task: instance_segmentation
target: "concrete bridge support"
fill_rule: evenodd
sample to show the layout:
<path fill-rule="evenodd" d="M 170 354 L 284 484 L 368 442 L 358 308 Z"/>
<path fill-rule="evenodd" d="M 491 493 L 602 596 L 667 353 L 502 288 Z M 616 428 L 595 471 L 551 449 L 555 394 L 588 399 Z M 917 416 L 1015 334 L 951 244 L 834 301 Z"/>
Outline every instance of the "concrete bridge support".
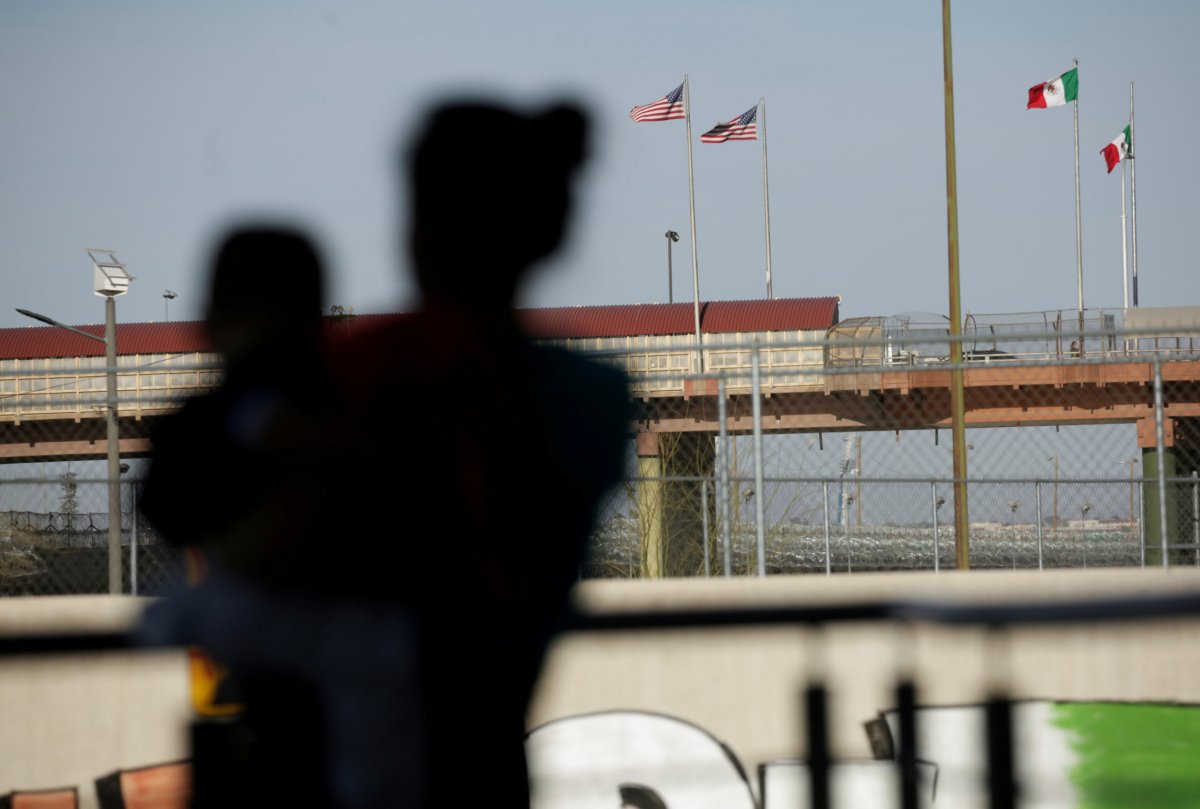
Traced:
<path fill-rule="evenodd" d="M 641 561 L 643 578 L 704 575 L 704 513 L 707 506 L 709 555 L 714 573 L 722 566 L 715 553 L 717 529 L 714 511 L 715 500 L 710 489 L 707 503 L 702 495 L 703 483 L 695 478 L 709 479 L 714 475 L 715 445 L 711 434 L 700 432 L 676 433 L 639 433 L 636 437 L 638 469 L 637 505 L 641 538 Z"/>
<path fill-rule="evenodd" d="M 1200 481 L 1194 477 L 1200 472 L 1200 418 L 1164 419 L 1162 457 L 1164 484 L 1159 481 L 1159 455 L 1154 420 L 1148 417 L 1138 422 L 1138 443 L 1142 453 L 1142 473 L 1144 481 L 1142 495 L 1146 565 L 1162 566 L 1162 539 L 1165 533 L 1169 547 L 1168 565 L 1200 565 L 1200 524 L 1196 500 L 1200 490 Z M 1166 499 L 1166 525 L 1162 524 L 1160 508 L 1160 485 L 1165 485 Z M 1193 478 L 1189 482 L 1180 478 Z"/>

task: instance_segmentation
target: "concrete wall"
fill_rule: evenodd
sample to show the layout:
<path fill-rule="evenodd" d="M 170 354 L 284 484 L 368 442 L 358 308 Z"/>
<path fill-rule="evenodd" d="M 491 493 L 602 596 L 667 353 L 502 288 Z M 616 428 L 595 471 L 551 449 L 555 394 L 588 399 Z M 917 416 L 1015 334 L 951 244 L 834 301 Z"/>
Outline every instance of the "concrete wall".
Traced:
<path fill-rule="evenodd" d="M 562 639 L 553 650 L 530 717 L 531 726 L 572 713 L 614 709 L 642 709 L 672 714 L 700 725 L 733 748 L 751 774 L 759 762 L 804 755 L 802 691 L 811 672 L 823 672 L 831 691 L 830 719 L 835 753 L 846 758 L 871 755 L 861 724 L 893 705 L 892 691 L 899 670 L 908 665 L 917 673 L 921 703 L 947 705 L 979 702 L 994 679 L 1006 685 L 1013 697 L 1026 698 L 1200 702 L 1200 620 L 1169 621 L 1021 630 L 990 640 L 979 630 L 884 624 L 834 626 L 824 631 L 746 628 L 655 633 L 578 635 Z M 605 581 L 583 583 L 577 593 L 582 603 L 595 610 L 832 603 L 893 598 L 945 599 L 960 602 L 1013 598 L 1051 599 L 1194 590 L 1200 586 L 1200 570 L 1093 570 L 838 575 L 721 580 Z"/>
<path fill-rule="evenodd" d="M 731 746 L 752 774 L 759 762 L 804 755 L 800 693 L 810 673 L 823 673 L 832 690 L 831 718 L 835 751 L 846 758 L 870 756 L 862 723 L 893 704 L 890 690 L 901 667 L 911 666 L 918 676 L 923 704 L 957 704 L 978 702 L 994 674 L 1017 697 L 1200 702 L 1200 620 L 1017 631 L 989 643 L 980 631 L 886 624 L 831 627 L 824 631 L 755 628 L 568 636 L 555 645 L 530 715 L 530 726 L 575 713 L 613 709 L 640 709 L 673 714 L 703 727 Z M 186 723 L 190 717 L 185 656 L 181 652 L 0 661 L 0 790 L 79 785 L 84 807 L 95 807 L 92 779 L 109 771 L 186 757 Z M 1200 587 L 1200 571 L 1179 569 L 1165 573 L 1159 570 L 1055 571 L 837 575 L 724 580 L 597 581 L 581 584 L 577 594 L 584 607 L 595 610 L 801 604 L 916 597 L 967 602 L 1015 597 L 1062 598 L 1190 590 Z M 0 633 L 128 627 L 145 603 L 125 596 L 0 599 Z"/>
<path fill-rule="evenodd" d="M 185 653 L 113 654 L 0 660 L 0 795 L 11 790 L 78 786 L 82 808 L 97 807 L 93 779 L 116 769 L 143 766 L 189 756 L 186 723 L 190 707 Z M 144 600 L 129 597 L 72 596 L 68 597 L 14 598 L 0 600 L 0 634 L 7 636 L 26 632 L 105 631 L 128 627 L 140 613 Z"/>

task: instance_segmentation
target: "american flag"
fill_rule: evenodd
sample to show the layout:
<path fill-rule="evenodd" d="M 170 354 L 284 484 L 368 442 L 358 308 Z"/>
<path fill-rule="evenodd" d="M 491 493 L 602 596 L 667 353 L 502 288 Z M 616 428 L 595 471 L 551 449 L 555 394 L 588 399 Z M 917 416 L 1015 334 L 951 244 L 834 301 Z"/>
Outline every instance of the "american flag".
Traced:
<path fill-rule="evenodd" d="M 701 135 L 701 143 L 721 143 L 732 140 L 757 140 L 756 114 L 758 109 L 757 105 L 741 115 L 727 122 L 717 124 L 714 128 Z"/>
<path fill-rule="evenodd" d="M 683 82 L 678 87 L 659 100 L 646 105 L 632 107 L 630 114 L 631 119 L 636 122 L 654 122 L 681 119 L 685 118 L 685 113 L 683 101 Z"/>

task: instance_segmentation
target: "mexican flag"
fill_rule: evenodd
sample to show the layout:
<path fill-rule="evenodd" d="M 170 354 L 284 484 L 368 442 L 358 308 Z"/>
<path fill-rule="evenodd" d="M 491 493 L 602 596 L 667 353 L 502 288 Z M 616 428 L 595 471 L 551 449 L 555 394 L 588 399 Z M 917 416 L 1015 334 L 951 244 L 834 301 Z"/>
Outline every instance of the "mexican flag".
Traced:
<path fill-rule="evenodd" d="M 1030 88 L 1027 109 L 1055 107 L 1064 105 L 1069 102 L 1077 100 L 1078 88 L 1078 68 L 1073 68 L 1057 78 Z"/>
<path fill-rule="evenodd" d="M 1105 159 L 1108 173 L 1111 173 L 1118 163 L 1125 159 L 1130 150 L 1131 140 L 1131 129 L 1128 125 L 1112 142 L 1104 147 L 1101 152 Z"/>

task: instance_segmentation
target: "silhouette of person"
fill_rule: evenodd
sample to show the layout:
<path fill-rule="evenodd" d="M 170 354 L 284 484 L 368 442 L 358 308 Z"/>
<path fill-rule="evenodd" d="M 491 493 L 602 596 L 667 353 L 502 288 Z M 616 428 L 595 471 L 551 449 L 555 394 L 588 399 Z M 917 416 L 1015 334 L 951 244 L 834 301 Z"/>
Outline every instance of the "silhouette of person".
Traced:
<path fill-rule="evenodd" d="M 224 359 L 224 378 L 216 390 L 188 400 L 177 414 L 164 420 L 153 436 L 154 453 L 140 500 L 141 509 L 169 543 L 200 548 L 223 570 L 258 580 L 300 582 L 289 544 L 305 532 L 307 490 L 316 484 L 310 473 L 317 450 L 335 446 L 331 433 L 335 416 L 334 391 L 321 343 L 323 270 L 315 248 L 300 232 L 289 229 L 263 226 L 238 228 L 223 240 L 215 257 L 205 323 L 210 344 Z M 196 501 L 198 492 L 220 494 Z"/>
<path fill-rule="evenodd" d="M 571 207 L 571 180 L 585 158 L 587 123 L 582 111 L 565 104 L 527 112 L 486 102 L 465 101 L 436 107 L 406 157 L 409 196 L 408 249 L 420 294 L 417 311 L 357 334 L 342 350 L 337 363 L 354 423 L 364 425 L 355 491 L 383 519 L 353 533 L 364 546 L 346 558 L 372 559 L 387 544 L 399 561 L 339 571 L 350 587 L 408 606 L 417 620 L 425 807 L 529 804 L 524 748 L 525 714 L 547 645 L 561 620 L 600 498 L 621 474 L 631 414 L 624 374 L 612 368 L 535 342 L 524 332 L 512 306 L 533 267 L 560 247 Z"/>
<path fill-rule="evenodd" d="M 297 658 L 312 648 L 296 643 L 298 634 L 312 634 L 319 607 L 299 609 L 282 594 L 308 592 L 320 566 L 312 553 L 321 514 L 324 471 L 337 445 L 337 407 L 321 341 L 323 270 L 315 246 L 297 229 L 251 225 L 232 231 L 221 241 L 214 260 L 205 323 L 211 346 L 224 357 L 224 377 L 217 389 L 191 399 L 155 429 L 151 462 L 138 505 L 166 543 L 199 550 L 207 561 L 208 581 L 148 610 L 143 630 L 151 641 L 199 644 L 233 672 L 234 689 L 245 701 L 246 755 L 229 755 L 201 776 L 220 781 L 197 785 L 197 804 L 256 805 L 264 800 L 327 802 L 326 711 L 318 684 Z"/>

